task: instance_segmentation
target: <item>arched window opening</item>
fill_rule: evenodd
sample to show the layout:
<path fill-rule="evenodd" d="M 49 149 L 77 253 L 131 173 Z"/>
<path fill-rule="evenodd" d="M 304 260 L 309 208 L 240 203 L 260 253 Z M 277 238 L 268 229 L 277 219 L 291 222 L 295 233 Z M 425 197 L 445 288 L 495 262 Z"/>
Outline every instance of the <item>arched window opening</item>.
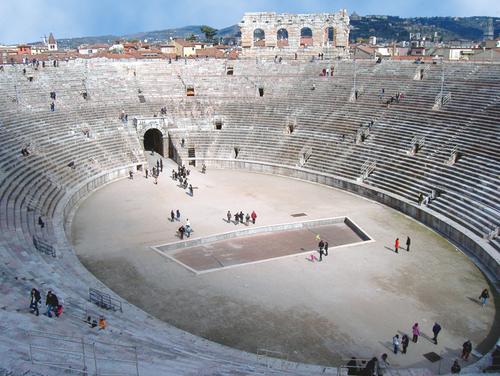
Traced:
<path fill-rule="evenodd" d="M 254 46 L 259 47 L 264 47 L 265 45 L 265 33 L 263 29 L 258 28 L 256 29 L 255 29 L 253 34 L 254 40 Z"/>
<path fill-rule="evenodd" d="M 303 27 L 300 32 L 300 46 L 303 47 L 312 46 L 313 44 L 313 36 L 311 28 L 307 27 Z"/>
<path fill-rule="evenodd" d="M 335 44 L 335 29 L 332 27 L 327 27 L 325 30 L 325 36 L 324 40 L 325 40 L 327 46 L 334 46 Z"/>
<path fill-rule="evenodd" d="M 288 40 L 288 31 L 284 28 L 282 28 L 277 31 L 277 46 L 280 47 L 285 47 L 289 45 Z"/>

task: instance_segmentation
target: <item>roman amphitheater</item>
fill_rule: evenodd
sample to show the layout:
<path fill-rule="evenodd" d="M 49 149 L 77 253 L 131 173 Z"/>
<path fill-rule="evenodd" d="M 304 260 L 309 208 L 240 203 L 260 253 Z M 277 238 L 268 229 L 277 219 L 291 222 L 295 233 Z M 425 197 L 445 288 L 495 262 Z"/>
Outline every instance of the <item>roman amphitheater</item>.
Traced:
<path fill-rule="evenodd" d="M 61 61 L 58 67 L 6 66 L 0 73 L 0 200 L 1 252 L 0 375 L 347 375 L 352 356 L 360 362 L 389 353 L 389 375 L 427 375 L 447 373 L 468 338 L 474 343 L 471 359 L 461 362 L 463 373 L 479 373 L 488 366 L 500 332 L 498 286 L 499 269 L 500 65 L 484 63 L 353 61 L 329 52 L 323 60 L 287 53 L 279 63 L 272 54 L 251 52 L 236 60 L 120 60 L 98 59 Z M 63 301 L 64 314 L 55 318 L 30 313 L 29 298 L 31 288 L 40 289 L 43 303 L 49 289 Z M 392 336 L 409 334 L 417 321 L 422 331 L 418 343 L 410 342 L 407 354 L 392 354 Z M 192 195 L 171 177 L 180 164 L 188 167 Z M 258 214 L 256 223 L 227 221 L 226 211 Z M 318 237 L 330 242 L 329 255 L 316 261 Z M 189 238 L 180 239 L 176 231 L 188 218 L 194 231 Z M 163 167 L 157 182 L 145 175 L 161 158 Z M 100 331 L 86 320 L 105 316 L 108 328 Z M 483 288 L 489 288 L 491 299 L 483 308 L 477 299 Z M 431 339 L 433 323 L 443 326 L 437 346 Z M 179 209 L 181 221 L 170 221 L 170 211 Z M 50 109 L 52 91 L 56 91 L 55 112 Z M 393 252 L 396 237 L 402 242 L 398 253 Z M 406 238 L 411 237 L 411 250 L 406 250 Z"/>

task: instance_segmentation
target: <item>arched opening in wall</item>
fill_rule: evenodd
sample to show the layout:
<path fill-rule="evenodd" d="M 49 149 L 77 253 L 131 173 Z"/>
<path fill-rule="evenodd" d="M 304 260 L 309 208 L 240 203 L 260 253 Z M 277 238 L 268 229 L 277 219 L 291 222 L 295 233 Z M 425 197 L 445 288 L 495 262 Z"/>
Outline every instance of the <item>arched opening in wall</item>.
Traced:
<path fill-rule="evenodd" d="M 256 29 L 255 29 L 253 34 L 254 46 L 257 47 L 265 47 L 265 33 L 263 29 L 258 28 Z"/>
<path fill-rule="evenodd" d="M 313 38 L 312 29 L 308 27 L 303 27 L 300 32 L 300 46 L 303 47 L 312 46 L 313 44 Z"/>
<path fill-rule="evenodd" d="M 282 28 L 277 31 L 277 47 L 285 47 L 289 45 L 288 40 L 288 31 L 284 28 Z"/>
<path fill-rule="evenodd" d="M 324 33 L 324 38 L 326 46 L 335 46 L 335 29 L 332 27 L 326 27 Z"/>
<path fill-rule="evenodd" d="M 226 73 L 227 75 L 231 75 L 231 77 L 234 73 L 234 68 L 232 66 L 228 66 L 226 69 Z"/>
<path fill-rule="evenodd" d="M 195 96 L 195 91 L 194 86 L 192 86 L 188 85 L 186 88 L 186 95 L 189 96 Z"/>
<path fill-rule="evenodd" d="M 147 151 L 153 151 L 163 156 L 163 135 L 161 131 L 153 128 L 146 131 L 144 135 L 144 149 Z"/>

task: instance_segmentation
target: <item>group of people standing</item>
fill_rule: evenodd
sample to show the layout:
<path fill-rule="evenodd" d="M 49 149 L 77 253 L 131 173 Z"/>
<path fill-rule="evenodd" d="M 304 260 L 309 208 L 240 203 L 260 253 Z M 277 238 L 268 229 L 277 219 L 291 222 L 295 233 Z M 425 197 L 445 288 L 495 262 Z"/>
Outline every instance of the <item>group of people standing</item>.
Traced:
<path fill-rule="evenodd" d="M 234 215 L 234 224 L 236 225 L 239 223 L 249 225 L 251 219 L 253 225 L 254 224 L 255 224 L 257 216 L 256 212 L 254 211 L 253 210 L 251 214 L 247 213 L 246 215 L 241 211 L 237 211 Z M 231 223 L 231 221 L 233 217 L 233 215 L 229 209 L 226 215 L 227 219 L 227 223 Z"/>
<path fill-rule="evenodd" d="M 186 168 L 186 167 L 182 165 L 178 165 L 177 173 L 173 168 L 172 173 L 172 179 L 174 180 L 178 180 L 180 184 L 180 186 L 184 189 L 189 189 L 189 192 L 190 196 L 193 196 L 193 188 L 192 184 L 188 184 L 188 178 L 187 178 L 190 174 L 190 170 Z"/>

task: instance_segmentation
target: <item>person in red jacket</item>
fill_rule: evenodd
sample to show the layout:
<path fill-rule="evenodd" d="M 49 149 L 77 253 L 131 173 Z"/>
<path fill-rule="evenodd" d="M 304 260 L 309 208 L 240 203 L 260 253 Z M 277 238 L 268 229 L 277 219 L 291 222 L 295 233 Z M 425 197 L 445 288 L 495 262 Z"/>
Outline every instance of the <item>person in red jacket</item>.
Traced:
<path fill-rule="evenodd" d="M 396 238 L 395 243 L 395 253 L 398 253 L 399 245 L 399 238 Z"/>
<path fill-rule="evenodd" d="M 251 217 L 253 223 L 254 225 L 257 217 L 257 215 L 254 210 L 253 212 L 252 210 Z"/>

